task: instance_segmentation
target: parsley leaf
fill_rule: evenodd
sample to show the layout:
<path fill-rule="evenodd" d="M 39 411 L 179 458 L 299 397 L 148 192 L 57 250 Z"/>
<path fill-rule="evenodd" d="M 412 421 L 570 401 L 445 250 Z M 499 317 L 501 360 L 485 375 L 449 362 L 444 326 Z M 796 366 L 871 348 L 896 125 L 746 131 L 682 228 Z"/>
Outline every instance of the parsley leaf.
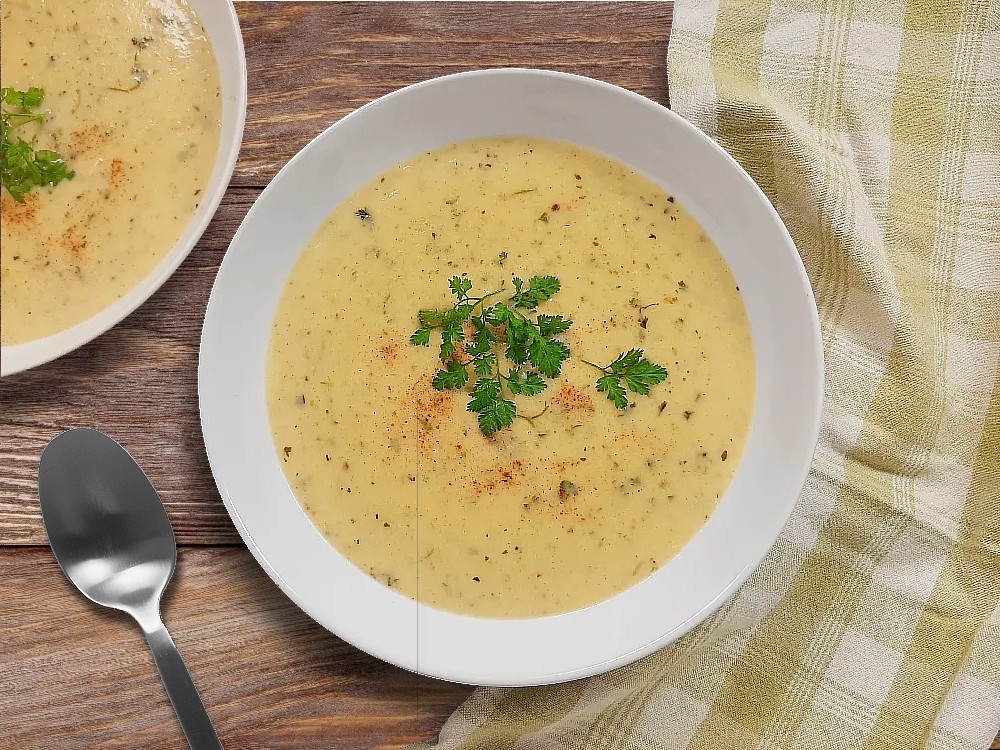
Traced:
<path fill-rule="evenodd" d="M 43 89 L 36 87 L 32 87 L 25 91 L 20 91 L 9 88 L 0 89 L 0 101 L 21 112 L 28 112 L 39 107 L 43 101 L 44 95 Z"/>
<path fill-rule="evenodd" d="M 429 328 L 440 327 L 443 322 L 443 313 L 436 309 L 431 309 L 427 310 L 422 310 L 418 312 L 418 319 L 421 326 Z"/>
<path fill-rule="evenodd" d="M 607 367 L 615 374 L 621 374 L 627 371 L 639 362 L 643 355 L 642 350 L 631 349 L 627 352 L 622 354 Z"/>
<path fill-rule="evenodd" d="M 491 374 L 497 366 L 497 354 L 489 353 L 475 360 L 474 367 L 476 374 L 480 376 L 485 376 Z"/>
<path fill-rule="evenodd" d="M 548 300 L 561 289 L 561 285 L 558 279 L 552 276 L 534 276 L 529 281 L 529 286 L 528 290 L 523 290 L 523 281 L 517 277 L 512 278 L 516 293 L 511 298 L 515 308 L 534 309 L 541 303 Z"/>
<path fill-rule="evenodd" d="M 649 395 L 650 386 L 663 382 L 667 377 L 667 372 L 665 368 L 640 357 L 639 361 L 626 371 L 622 376 L 629 390 L 640 395 Z"/>
<path fill-rule="evenodd" d="M 454 295 L 461 301 L 467 300 L 467 295 L 472 287 L 472 281 L 465 277 L 454 276 L 450 279 L 449 286 Z"/>
<path fill-rule="evenodd" d="M 507 382 L 507 387 L 511 394 L 518 395 L 522 393 L 522 388 L 521 373 L 519 369 L 512 369 L 508 371 Z"/>
<path fill-rule="evenodd" d="M 533 341 L 528 348 L 528 360 L 544 375 L 551 378 L 560 376 L 562 363 L 570 357 L 570 349 L 562 342 L 557 340 L 540 338 Z"/>
<path fill-rule="evenodd" d="M 668 376 L 667 369 L 646 359 L 642 349 L 630 349 L 606 366 L 597 365 L 591 362 L 586 363 L 606 373 L 597 380 L 597 390 L 605 393 L 618 409 L 625 409 L 628 405 L 626 390 L 641 395 L 648 395 L 651 387 L 664 381 Z"/>
<path fill-rule="evenodd" d="M 561 316 L 555 315 L 540 315 L 537 316 L 536 321 L 539 331 L 543 337 L 549 338 L 567 331 L 572 325 L 572 321 L 566 319 Z"/>
<path fill-rule="evenodd" d="M 418 312 L 419 327 L 411 334 L 410 343 L 416 346 L 429 346 L 432 331 L 439 331 L 441 340 L 439 354 L 443 368 L 436 371 L 431 383 L 437 391 L 466 389 L 470 380 L 470 366 L 475 379 L 469 392 L 468 411 L 477 414 L 480 430 L 488 436 L 511 425 L 518 413 L 512 396 L 535 397 L 549 387 L 546 378 L 560 378 L 563 364 L 571 355 L 569 347 L 557 337 L 571 328 L 572 321 L 560 315 L 538 314 L 531 318 L 532 311 L 560 290 L 560 280 L 551 276 L 534 276 L 527 282 L 513 276 L 514 295 L 506 302 L 486 303 L 504 291 L 502 287 L 481 296 L 473 296 L 473 283 L 466 275 L 450 277 L 448 287 L 456 302 L 450 309 L 423 309 Z M 628 393 L 647 395 L 652 387 L 666 379 L 667 370 L 646 359 L 642 349 L 629 349 L 606 366 L 585 362 L 601 371 L 596 387 L 620 410 L 629 406 Z"/>
<path fill-rule="evenodd" d="M 534 328 L 532 323 L 512 312 L 506 322 L 507 348 L 505 354 L 511 361 L 519 365 L 527 364 L 529 358 L 529 346 L 533 338 Z"/>
<path fill-rule="evenodd" d="M 471 412 L 477 413 L 479 426 L 484 435 L 489 436 L 502 429 L 510 426 L 516 414 L 516 406 L 513 402 L 502 397 L 500 381 L 492 378 L 480 378 L 475 385 L 467 409 Z"/>
<path fill-rule="evenodd" d="M 437 390 L 449 390 L 462 388 L 469 381 L 469 374 L 466 365 L 460 363 L 455 360 L 451 360 L 446 364 L 446 369 L 440 370 L 436 373 L 432 381 L 433 387 Z"/>
<path fill-rule="evenodd" d="M 488 408 L 490 404 L 500 398 L 501 392 L 501 385 L 499 380 L 491 378 L 479 378 L 475 383 L 467 409 L 472 412 L 481 412 Z"/>
<path fill-rule="evenodd" d="M 457 353 L 457 345 L 465 340 L 464 322 L 469 318 L 473 306 L 465 303 L 456 306 L 447 312 L 442 316 L 441 329 L 442 342 L 439 357 L 442 362 L 446 362 Z"/>
<path fill-rule="evenodd" d="M 530 372 L 525 376 L 525 380 L 521 385 L 521 393 L 527 396 L 532 396 L 537 395 L 547 388 L 547 383 L 536 373 Z"/>
<path fill-rule="evenodd" d="M 0 183 L 16 201 L 24 203 L 26 193 L 36 188 L 55 185 L 74 176 L 74 172 L 68 168 L 60 155 L 54 151 L 34 148 L 34 138 L 26 141 L 14 133 L 17 129 L 33 123 L 41 126 L 47 119 L 45 112 L 35 112 L 40 106 L 44 98 L 43 89 L 33 87 L 24 92 L 9 88 L 0 88 Z"/>
<path fill-rule="evenodd" d="M 425 327 L 417 329 L 411 336 L 409 340 L 412 345 L 419 346 L 428 346 L 430 338 L 430 329 Z"/>
<path fill-rule="evenodd" d="M 510 369 L 506 378 L 508 388 L 511 393 L 516 395 L 535 396 L 545 390 L 548 384 L 537 372 L 530 371 L 524 375 L 519 369 Z"/>
<path fill-rule="evenodd" d="M 628 404 L 625 389 L 621 384 L 617 376 L 611 375 L 603 375 L 597 381 L 597 390 L 606 393 L 609 400 L 619 409 L 625 409 Z"/>
<path fill-rule="evenodd" d="M 487 435 L 509 426 L 517 414 L 516 404 L 505 395 L 535 396 L 545 390 L 547 383 L 542 376 L 558 377 L 563 362 L 569 357 L 569 348 L 555 337 L 569 329 L 571 322 L 559 315 L 545 315 L 533 320 L 517 309 L 532 309 L 559 291 L 559 281 L 553 277 L 532 277 L 526 289 L 521 279 L 513 278 L 516 292 L 509 305 L 501 302 L 490 305 L 486 301 L 504 291 L 502 287 L 481 296 L 473 296 L 473 283 L 466 275 L 449 278 L 448 287 L 457 302 L 449 309 L 423 309 L 418 312 L 419 326 L 410 337 L 410 343 L 416 346 L 429 346 L 432 331 L 439 330 L 441 339 L 439 357 L 444 366 L 435 373 L 431 383 L 436 390 L 452 390 L 464 388 L 468 385 L 470 364 L 476 379 L 470 393 L 468 410 L 477 414 L 481 431 Z M 504 376 L 500 360 L 501 353 L 512 365 Z M 535 369 L 523 372 L 522 367 L 529 364 Z"/>

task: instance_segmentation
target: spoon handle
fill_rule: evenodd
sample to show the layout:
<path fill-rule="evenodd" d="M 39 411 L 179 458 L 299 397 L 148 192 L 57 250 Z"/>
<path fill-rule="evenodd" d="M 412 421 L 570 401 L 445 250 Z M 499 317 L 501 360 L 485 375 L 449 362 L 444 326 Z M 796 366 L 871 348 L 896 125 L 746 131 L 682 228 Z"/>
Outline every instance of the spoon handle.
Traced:
<path fill-rule="evenodd" d="M 191 750 L 224 750 L 222 745 L 198 693 L 187 668 L 175 644 L 159 617 L 153 621 L 140 622 L 164 685 Z"/>

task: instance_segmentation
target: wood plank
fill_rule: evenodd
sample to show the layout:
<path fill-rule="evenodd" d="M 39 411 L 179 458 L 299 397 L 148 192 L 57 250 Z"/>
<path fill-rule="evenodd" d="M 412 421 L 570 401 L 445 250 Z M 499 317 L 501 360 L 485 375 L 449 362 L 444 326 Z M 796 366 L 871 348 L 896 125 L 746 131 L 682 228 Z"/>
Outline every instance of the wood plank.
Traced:
<path fill-rule="evenodd" d="M 402 87 L 439 75 L 490 67 L 539 67 L 587 75 L 626 87 L 667 104 L 666 55 L 673 4 L 661 2 L 529 3 L 385 3 L 242 3 L 238 7 L 247 47 L 250 108 L 242 152 L 234 182 L 240 185 L 260 185 L 314 136 L 338 119 L 371 100 Z"/>
<path fill-rule="evenodd" d="M 471 688 L 420 677 L 388 665 L 349 646 L 310 620 L 271 582 L 244 548 L 191 547 L 180 550 L 178 570 L 168 589 L 162 613 L 226 747 L 280 749 L 395 748 L 434 737 L 451 711 L 470 694 Z M 3 671 L 0 681 L 0 745 L 36 749 L 44 736 L 46 750 L 76 750 L 83 747 L 164 749 L 186 747 L 140 630 L 126 615 L 92 605 L 67 582 L 47 548 L 0 548 L 0 600 L 3 604 L 0 637 Z"/>
<path fill-rule="evenodd" d="M 0 544 L 45 544 L 35 489 L 38 458 L 46 442 L 63 429 L 85 425 L 106 431 L 134 453 L 161 493 L 181 544 L 238 543 L 210 474 L 201 439 L 196 400 L 197 347 L 204 310 L 220 260 L 236 228 L 262 187 L 291 155 L 329 124 L 361 104 L 404 85 L 457 70 L 516 65 L 553 68 L 599 77 L 666 102 L 666 45 L 670 29 L 671 3 L 476 3 L 238 3 L 246 41 L 250 100 L 245 142 L 233 184 L 202 241 L 163 288 L 129 318 L 92 343 L 51 364 L 0 382 Z"/>
<path fill-rule="evenodd" d="M 447 716 L 470 693 L 470 688 L 419 677 L 389 666 L 345 644 L 307 618 L 268 579 L 245 549 L 234 547 L 189 547 L 180 549 L 178 570 L 164 601 L 164 619 L 183 654 L 225 745 L 231 748 L 279 750 L 358 748 L 395 748 L 434 737 Z M 84 747 L 165 749 L 185 746 L 139 630 L 126 616 L 91 605 L 65 579 L 48 550 L 41 547 L 0 547 L 0 654 L 4 655 L 0 690 L 0 733 L 5 747 L 38 748 L 43 736 L 46 750 L 73 750 Z M 991 748 L 1000 750 L 1000 736 Z"/>

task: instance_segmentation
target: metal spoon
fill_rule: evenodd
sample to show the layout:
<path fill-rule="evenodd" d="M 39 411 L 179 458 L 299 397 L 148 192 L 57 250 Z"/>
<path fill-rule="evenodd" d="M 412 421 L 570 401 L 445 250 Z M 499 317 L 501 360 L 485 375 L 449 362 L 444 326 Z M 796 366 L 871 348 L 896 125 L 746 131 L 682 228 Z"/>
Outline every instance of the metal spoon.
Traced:
<path fill-rule="evenodd" d="M 53 552 L 66 577 L 92 602 L 128 613 L 139 623 L 146 637 L 168 695 L 192 750 L 221 750 L 222 746 L 182 658 L 160 618 L 160 598 L 176 566 L 176 546 L 172 528 L 161 500 L 149 480 L 130 454 L 110 437 L 92 429 L 73 429 L 56 436 L 43 451 L 39 467 L 39 495 L 43 520 Z"/>

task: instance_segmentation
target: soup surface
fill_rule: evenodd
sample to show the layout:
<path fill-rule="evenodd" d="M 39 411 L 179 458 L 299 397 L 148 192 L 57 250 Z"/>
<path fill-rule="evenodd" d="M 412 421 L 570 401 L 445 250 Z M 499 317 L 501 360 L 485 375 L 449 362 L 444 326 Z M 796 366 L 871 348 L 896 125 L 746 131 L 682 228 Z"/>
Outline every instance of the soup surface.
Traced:
<path fill-rule="evenodd" d="M 220 133 L 220 87 L 215 57 L 202 26 L 184 0 L 3 0 L 1 6 L 2 86 L 21 90 L 42 87 L 49 118 L 40 128 L 22 127 L 17 134 L 26 140 L 37 136 L 36 148 L 59 151 L 76 177 L 27 194 L 22 205 L 4 191 L 0 212 L 2 274 L 0 336 L 3 344 L 19 343 L 51 335 L 87 319 L 120 298 L 148 275 L 175 243 L 200 201 L 214 164 Z"/>
<path fill-rule="evenodd" d="M 290 485 L 316 526 L 342 554 L 387 586 L 435 607 L 481 616 L 528 617 L 567 611 L 605 599 L 639 581 L 671 559 L 710 516 L 739 462 L 753 411 L 754 353 L 742 297 L 722 256 L 694 219 L 658 186 L 624 166 L 579 146 L 536 139 L 512 138 L 463 142 L 417 156 L 372 181 L 335 210 L 304 249 L 289 279 L 274 320 L 268 361 L 267 397 L 273 437 Z M 436 336 L 428 348 L 408 343 L 420 309 L 450 307 L 448 278 L 463 273 L 474 283 L 473 294 L 504 287 L 510 297 L 512 276 L 555 275 L 563 288 L 537 311 L 569 317 L 574 324 L 562 337 L 574 355 L 540 395 L 514 397 L 519 415 L 511 427 L 486 438 L 469 410 L 467 390 L 436 391 L 430 381 L 439 366 Z M 630 396 L 632 406 L 620 411 L 594 386 L 600 373 L 582 360 L 606 364 L 635 346 L 670 374 L 646 396 Z"/>

